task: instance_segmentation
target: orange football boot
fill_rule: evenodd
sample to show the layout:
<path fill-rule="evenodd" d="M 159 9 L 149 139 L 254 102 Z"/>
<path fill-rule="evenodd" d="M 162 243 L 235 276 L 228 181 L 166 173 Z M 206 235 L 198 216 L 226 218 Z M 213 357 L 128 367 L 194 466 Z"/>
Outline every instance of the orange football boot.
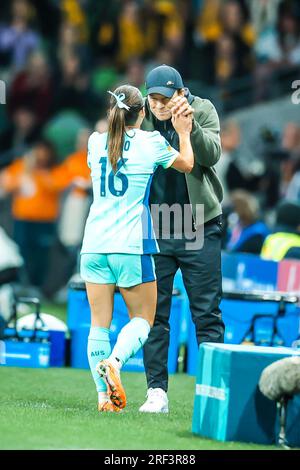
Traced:
<path fill-rule="evenodd" d="M 101 412 L 120 412 L 121 410 L 121 409 L 117 407 L 109 400 L 108 400 L 100 403 L 98 403 L 98 411 Z"/>
<path fill-rule="evenodd" d="M 121 409 L 126 406 L 126 396 L 125 391 L 122 385 L 119 372 L 107 359 L 101 361 L 97 364 L 96 369 L 100 376 L 102 378 L 106 381 L 111 401 L 117 408 Z"/>

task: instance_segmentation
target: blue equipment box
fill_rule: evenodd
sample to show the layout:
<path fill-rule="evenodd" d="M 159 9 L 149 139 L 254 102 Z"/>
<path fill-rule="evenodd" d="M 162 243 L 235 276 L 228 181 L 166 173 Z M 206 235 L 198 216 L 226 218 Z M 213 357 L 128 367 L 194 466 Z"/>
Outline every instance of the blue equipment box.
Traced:
<path fill-rule="evenodd" d="M 199 349 L 192 429 L 193 433 L 210 438 L 222 441 L 240 441 L 264 444 L 275 444 L 278 434 L 278 423 L 276 403 L 263 396 L 258 387 L 259 378 L 264 368 L 273 362 L 292 355 L 300 356 L 300 351 L 295 349 L 218 344 L 214 343 L 203 343 Z M 290 402 L 287 414 L 287 440 L 291 446 L 300 446 L 300 397 L 298 396 Z"/>
<path fill-rule="evenodd" d="M 50 361 L 50 342 L 38 342 L 10 339 L 8 339 L 0 342 L 0 365 L 5 366 L 23 367 L 40 368 L 45 368 L 49 367 Z"/>
<path fill-rule="evenodd" d="M 90 310 L 84 283 L 82 282 L 71 282 L 68 297 L 68 308 L 67 323 L 71 333 L 71 366 L 78 368 L 89 368 L 87 354 L 87 342 L 90 326 Z M 179 340 L 182 311 L 182 301 L 181 297 L 173 294 L 170 319 L 170 339 L 168 361 L 168 369 L 170 374 L 175 373 L 177 369 L 177 365 L 179 346 Z M 114 298 L 114 309 L 110 332 L 111 345 L 113 349 L 119 333 L 122 328 L 129 320 L 126 305 L 120 293 L 116 292 Z M 144 372 L 143 356 L 143 352 L 141 348 L 134 357 L 130 358 L 122 370 L 127 371 Z"/>
<path fill-rule="evenodd" d="M 40 314 L 40 303 L 39 299 L 30 297 L 19 297 L 14 299 L 12 307 L 12 316 L 11 318 L 12 326 L 8 326 L 4 331 L 4 340 L 0 342 L 0 365 L 7 366 L 41 368 L 49 367 L 50 363 L 50 336 L 49 331 L 37 328 L 37 323 L 41 321 Z M 36 315 L 34 329 L 22 329 L 18 331 L 16 327 L 17 323 L 17 306 L 19 302 L 32 304 L 35 305 Z"/>

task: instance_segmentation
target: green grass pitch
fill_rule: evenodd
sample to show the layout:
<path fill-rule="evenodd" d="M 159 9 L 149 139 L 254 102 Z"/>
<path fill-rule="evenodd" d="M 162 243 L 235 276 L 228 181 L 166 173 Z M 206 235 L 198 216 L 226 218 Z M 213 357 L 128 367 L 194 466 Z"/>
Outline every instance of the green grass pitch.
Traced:
<path fill-rule="evenodd" d="M 146 390 L 145 375 L 136 373 L 123 373 L 122 378 L 127 393 L 128 405 L 121 414 L 104 413 L 98 414 L 96 406 L 96 394 L 91 376 L 89 371 L 64 368 L 36 369 L 0 367 L 0 449 L 78 449 L 133 450 L 144 449 L 153 450 L 168 449 L 173 450 L 236 449 L 275 449 L 271 446 L 267 447 L 253 444 L 235 443 L 223 443 L 202 438 L 191 433 L 191 428 L 195 379 L 184 374 L 177 374 L 170 377 L 170 387 L 169 391 L 170 407 L 170 415 L 152 415 L 139 413 L 138 408 L 144 401 Z"/>

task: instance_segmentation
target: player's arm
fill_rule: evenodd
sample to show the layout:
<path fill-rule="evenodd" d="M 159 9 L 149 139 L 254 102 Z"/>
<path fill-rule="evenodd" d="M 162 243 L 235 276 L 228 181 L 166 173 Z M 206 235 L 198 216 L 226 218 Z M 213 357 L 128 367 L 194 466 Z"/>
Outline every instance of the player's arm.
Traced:
<path fill-rule="evenodd" d="M 192 147 L 190 138 L 192 127 L 192 119 L 191 115 L 185 116 L 182 114 L 178 115 L 172 115 L 172 123 L 179 137 L 179 152 L 176 159 L 174 161 L 171 166 L 177 170 L 182 172 L 189 173 L 191 172 L 194 166 L 194 155 Z"/>

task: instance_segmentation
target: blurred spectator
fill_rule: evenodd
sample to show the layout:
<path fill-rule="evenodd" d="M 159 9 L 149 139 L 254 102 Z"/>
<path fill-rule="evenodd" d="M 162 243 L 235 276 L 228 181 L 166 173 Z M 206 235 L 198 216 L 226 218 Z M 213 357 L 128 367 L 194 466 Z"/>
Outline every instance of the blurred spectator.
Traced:
<path fill-rule="evenodd" d="M 221 35 L 222 27 L 220 20 L 220 15 L 222 0 L 203 0 L 200 7 L 199 14 L 197 21 L 196 33 L 199 41 L 203 42 L 210 41 L 214 41 L 218 39 Z"/>
<path fill-rule="evenodd" d="M 243 155 L 241 155 L 240 145 L 242 137 L 240 128 L 238 123 L 233 121 L 225 121 L 222 126 L 221 133 L 222 149 L 223 155 L 219 164 L 217 164 L 216 169 L 221 178 L 225 188 L 225 195 L 224 204 L 228 204 L 228 193 L 236 189 L 243 189 L 252 192 L 260 189 L 261 176 L 256 170 L 255 163 L 247 162 L 247 164 L 243 164 Z"/>
<path fill-rule="evenodd" d="M 21 159 L 17 160 L 0 174 L 0 185 L 6 193 L 12 193 L 12 213 L 14 221 L 14 238 L 21 250 L 30 283 L 35 286 L 42 287 L 48 267 L 50 246 L 54 243 L 56 222 L 59 211 L 59 194 L 65 187 L 65 178 L 55 167 L 56 157 L 52 146 L 48 141 L 42 140 L 35 144 L 31 152 Z"/>
<path fill-rule="evenodd" d="M 81 41 L 80 36 L 80 32 L 79 28 L 75 24 L 69 23 L 65 21 L 61 25 L 59 31 L 59 41 L 57 49 L 57 58 L 61 63 L 65 57 L 74 55 L 78 57 L 83 68 L 85 69 L 90 67 L 91 63 L 91 59 L 90 52 L 89 48 L 86 43 Z"/>
<path fill-rule="evenodd" d="M 140 90 L 144 97 L 146 93 L 145 84 L 145 69 L 144 64 L 141 60 L 137 59 L 134 59 L 130 60 L 127 66 L 125 76 L 123 82 L 123 83 L 127 83 L 140 89 Z"/>
<path fill-rule="evenodd" d="M 249 9 L 252 26 L 254 29 L 256 36 L 256 45 L 262 36 L 269 31 L 274 31 L 276 27 L 277 20 L 278 14 L 278 7 L 282 0 L 247 0 L 247 4 Z"/>
<path fill-rule="evenodd" d="M 76 50 L 79 44 L 79 33 L 75 26 L 67 22 L 63 22 L 60 27 L 59 32 L 59 49 L 58 53 L 59 57 L 68 54 L 76 52 Z"/>
<path fill-rule="evenodd" d="M 273 43 L 270 44 L 270 47 L 268 59 L 278 65 L 282 65 L 286 66 L 291 65 L 300 65 L 300 11 L 298 2 L 293 2 L 283 1 L 280 5 L 279 10 L 277 30 L 276 34 L 273 37 Z"/>
<path fill-rule="evenodd" d="M 135 0 L 128 0 L 123 2 L 121 12 L 118 19 L 118 63 L 123 68 L 131 59 L 138 58 L 146 58 L 154 54 L 160 46 L 170 48 L 179 53 L 182 51 L 184 36 L 184 26 L 183 19 L 181 15 L 181 6 L 180 2 L 155 0 L 152 2 L 144 2 L 144 4 Z"/>
<path fill-rule="evenodd" d="M 36 117 L 32 110 L 21 106 L 14 109 L 12 116 L 10 125 L 0 136 L 0 169 L 8 165 L 16 158 L 25 153 L 32 144 L 39 138 L 40 128 L 37 122 Z"/>
<path fill-rule="evenodd" d="M 84 226 L 90 205 L 91 201 L 90 189 L 91 185 L 90 170 L 87 164 L 87 143 L 91 130 L 82 128 L 78 133 L 77 138 L 76 152 L 67 157 L 65 161 L 58 168 L 62 181 L 64 178 L 64 187 L 68 188 L 63 197 L 61 203 L 61 210 L 58 225 L 58 239 L 52 251 L 50 264 L 48 268 L 47 282 L 45 286 L 44 291 L 47 297 L 52 297 L 60 288 L 65 286 L 74 272 L 76 268 L 78 256 L 83 235 Z M 59 273 L 57 268 L 59 265 Z"/>
<path fill-rule="evenodd" d="M 61 15 L 60 2 L 55 1 L 51 0 L 30 0 L 30 4 L 31 4 L 35 11 L 35 22 L 38 26 L 39 33 L 42 36 L 43 46 L 47 48 L 47 52 L 51 48 L 56 46 L 57 32 L 58 25 L 60 24 L 61 19 Z"/>
<path fill-rule="evenodd" d="M 66 22 L 73 26 L 77 30 L 79 34 L 79 41 L 82 43 L 87 43 L 89 36 L 89 31 L 87 17 L 86 13 L 83 7 L 85 2 L 80 1 L 76 0 L 61 0 L 61 8 L 63 16 Z"/>
<path fill-rule="evenodd" d="M 40 44 L 40 39 L 38 34 L 30 28 L 31 21 L 34 17 L 35 13 L 34 9 L 30 3 L 26 0 L 13 0 L 11 7 L 11 16 L 9 24 L 0 24 L 0 52 L 1 66 L 12 67 L 12 71 L 21 69 L 25 64 L 30 53 L 38 48 Z"/>
<path fill-rule="evenodd" d="M 294 123 L 288 123 L 285 128 L 283 138 L 282 145 L 285 150 L 289 152 L 291 164 L 292 169 L 291 170 L 290 178 L 285 188 L 285 194 L 286 199 L 292 202 L 300 203 L 300 126 L 298 126 Z"/>
<path fill-rule="evenodd" d="M 90 43 L 97 59 L 105 60 L 105 62 L 110 61 L 110 65 L 112 65 L 116 62 L 114 59 L 119 46 L 118 23 L 118 19 L 122 5 L 122 0 L 115 0 L 112 2 L 96 2 L 90 3 L 89 16 L 89 22 L 91 33 L 91 39 Z"/>
<path fill-rule="evenodd" d="M 67 177 L 66 186 L 73 184 L 73 187 L 64 200 L 62 208 L 59 226 L 59 237 L 63 245 L 72 250 L 79 248 L 82 240 L 84 226 L 86 219 L 90 201 L 87 192 L 91 188 L 90 170 L 87 164 L 87 147 L 88 139 L 91 133 L 89 129 L 83 129 L 78 133 L 77 142 L 77 148 L 76 152 L 67 157 L 61 166 L 61 170 Z"/>
<path fill-rule="evenodd" d="M 18 280 L 20 268 L 23 266 L 23 260 L 19 252 L 18 246 L 16 244 L 7 234 L 4 229 L 0 225 L 0 288 L 4 285 Z M 2 313 L 2 309 L 0 307 L 0 313 Z"/>
<path fill-rule="evenodd" d="M 248 81 L 251 76 L 254 64 L 252 56 L 252 47 L 254 40 L 254 31 L 248 21 L 248 12 L 243 3 L 234 0 L 230 0 L 222 3 L 220 16 L 222 27 L 222 32 L 215 43 L 214 53 L 215 83 L 221 87 L 221 94 L 226 112 L 236 106 L 234 94 L 232 92 L 232 87 L 238 88 L 241 84 L 236 80 L 246 77 Z"/>
<path fill-rule="evenodd" d="M 298 162 L 298 166 L 296 172 L 291 180 L 286 192 L 286 199 L 289 201 L 300 204 L 300 162 Z"/>
<path fill-rule="evenodd" d="M 96 108 L 102 102 L 95 97 L 90 88 L 90 80 L 88 72 L 83 66 L 79 56 L 74 53 L 65 53 L 67 54 L 61 57 L 60 70 L 56 80 L 57 85 L 56 90 L 55 111 L 68 110 L 72 110 L 76 111 L 88 119 L 95 120 L 99 115 L 99 109 Z"/>
<path fill-rule="evenodd" d="M 299 2 L 289 1 L 282 1 L 279 6 L 278 13 L 278 21 L 275 29 L 269 29 L 266 34 L 258 42 L 256 46 L 256 52 L 259 62 L 256 68 L 256 85 L 255 92 L 256 100 L 260 100 L 268 97 L 272 88 L 268 85 L 274 78 L 274 73 L 281 70 L 286 75 L 290 70 L 293 71 L 300 65 L 300 7 Z"/>
<path fill-rule="evenodd" d="M 87 120 L 83 118 L 80 112 L 65 110 L 67 111 L 62 111 L 55 115 L 53 117 L 49 122 L 47 122 L 43 129 L 43 136 L 50 140 L 55 147 L 59 163 L 63 162 L 66 157 L 72 153 L 74 153 L 76 148 L 76 141 L 78 133 L 81 129 L 89 125 Z M 95 101 L 95 109 L 98 115 L 98 107 Z"/>
<path fill-rule="evenodd" d="M 12 284 L 22 280 L 22 269 L 24 262 L 21 256 L 17 245 L 7 234 L 4 229 L 0 225 L 0 339 L 2 338 L 1 333 L 2 328 L 2 334 L 5 325 L 4 318 L 7 322 L 11 316 L 12 310 L 11 308 L 14 295 Z"/>
<path fill-rule="evenodd" d="M 234 0 L 227 0 L 226 2 L 222 2 L 221 13 L 221 18 L 222 28 L 224 32 L 233 36 L 234 37 L 239 37 L 245 45 L 249 46 L 249 47 L 253 45 L 255 38 L 255 33 L 253 27 L 249 21 L 249 13 L 245 3 L 240 1 Z"/>
<path fill-rule="evenodd" d="M 148 64 L 148 69 L 154 68 L 162 64 L 171 65 L 171 66 L 175 65 L 176 61 L 176 55 L 174 50 L 169 46 L 163 46 L 158 49 L 154 58 L 154 62 L 149 65 Z"/>
<path fill-rule="evenodd" d="M 290 122 L 288 123 L 287 123 L 284 129 L 282 140 L 282 148 L 287 151 L 289 152 L 291 158 L 295 160 L 300 160 L 300 126 L 295 123 L 291 122 Z"/>
<path fill-rule="evenodd" d="M 119 38 L 119 45 L 118 60 L 121 66 L 123 66 L 131 59 L 135 57 L 142 57 L 146 50 L 145 33 L 141 26 L 140 15 L 140 9 L 138 4 L 135 0 L 124 1 L 118 18 Z"/>
<path fill-rule="evenodd" d="M 223 189 L 223 200 L 222 205 L 226 206 L 230 203 L 229 190 L 227 182 L 227 178 L 228 170 L 230 165 L 234 160 L 234 154 L 235 150 L 239 147 L 240 143 L 240 129 L 238 125 L 235 121 L 224 121 L 221 125 L 221 141 L 222 153 L 221 157 L 215 166 L 216 171 L 222 183 Z"/>
<path fill-rule="evenodd" d="M 270 40 L 272 41 L 272 39 L 276 33 L 276 27 L 278 19 L 278 9 L 282 0 L 246 0 L 249 8 L 252 25 L 255 31 L 256 37 L 254 48 L 258 61 L 265 61 L 267 58 L 266 53 L 266 49 L 268 49 Z"/>
<path fill-rule="evenodd" d="M 297 171 L 300 164 L 300 127 L 291 122 L 287 123 L 284 129 L 282 137 L 282 148 L 286 153 L 286 157 L 282 161 L 280 165 L 280 197 L 286 197 L 287 195 L 294 176 Z"/>
<path fill-rule="evenodd" d="M 252 26 L 248 20 L 248 10 L 243 2 L 235 0 L 221 1 L 223 0 L 203 0 L 198 20 L 197 31 L 202 41 L 217 41 L 223 33 L 226 33 L 235 36 L 239 36 L 247 45 L 251 46 L 254 42 L 255 34 Z"/>
<path fill-rule="evenodd" d="M 238 36 L 236 36 L 225 33 L 216 41 L 215 50 L 215 77 L 216 83 L 225 85 L 234 79 L 250 74 L 252 69 L 251 52 L 251 48 Z"/>
<path fill-rule="evenodd" d="M 231 199 L 234 212 L 236 216 L 236 220 L 231 230 L 230 238 L 226 248 L 228 251 L 235 252 L 245 252 L 255 254 L 260 254 L 265 238 L 269 235 L 270 231 L 264 222 L 260 220 L 258 200 L 248 192 L 240 190 L 236 190 L 231 195 Z"/>
<path fill-rule="evenodd" d="M 40 52 L 33 52 L 30 56 L 26 65 L 26 69 L 18 74 L 17 75 L 12 83 L 8 101 L 8 108 L 10 113 L 13 113 L 15 109 L 23 106 L 31 109 L 38 124 L 43 124 L 50 115 L 52 106 L 53 96 L 53 84 L 48 64 L 44 55 Z"/>
<path fill-rule="evenodd" d="M 91 79 L 91 85 L 93 92 L 100 96 L 106 94 L 107 90 L 116 88 L 116 84 L 119 80 L 119 76 L 117 72 L 116 68 L 108 62 L 102 62 L 101 66 L 97 67 L 92 70 Z"/>
<path fill-rule="evenodd" d="M 268 236 L 262 248 L 261 256 L 266 259 L 270 259 L 275 261 L 279 261 L 287 258 L 300 259 L 300 205 L 285 201 L 278 206 L 276 213 L 276 223 L 273 234 Z"/>
<path fill-rule="evenodd" d="M 193 76 L 210 85 L 216 86 L 220 88 L 220 93 L 225 112 L 240 104 L 235 100 L 241 99 L 238 94 L 236 97 L 234 91 L 245 88 L 244 82 L 240 82 L 241 78 L 245 78 L 248 88 L 251 81 L 251 77 L 254 66 L 253 53 L 252 49 L 255 37 L 254 31 L 248 19 L 248 11 L 245 3 L 234 0 L 222 1 L 215 0 L 211 1 L 204 1 L 203 10 L 201 10 L 200 21 L 198 25 L 198 43 L 196 35 L 196 44 L 198 47 L 198 53 L 192 60 L 194 63 L 191 68 Z"/>
<path fill-rule="evenodd" d="M 184 37 L 184 23 L 187 18 L 188 12 L 186 6 L 186 2 L 182 1 L 183 2 L 178 1 L 176 2 L 168 0 L 169 1 L 154 0 L 153 5 L 154 12 L 156 13 L 156 21 L 161 23 L 161 31 L 162 35 L 160 43 L 156 41 L 156 46 L 162 45 L 167 47 L 178 53 L 182 51 L 184 44 L 183 45 Z M 153 53 L 158 48 L 156 47 L 152 49 Z M 149 39 L 153 40 L 150 35 Z"/>

